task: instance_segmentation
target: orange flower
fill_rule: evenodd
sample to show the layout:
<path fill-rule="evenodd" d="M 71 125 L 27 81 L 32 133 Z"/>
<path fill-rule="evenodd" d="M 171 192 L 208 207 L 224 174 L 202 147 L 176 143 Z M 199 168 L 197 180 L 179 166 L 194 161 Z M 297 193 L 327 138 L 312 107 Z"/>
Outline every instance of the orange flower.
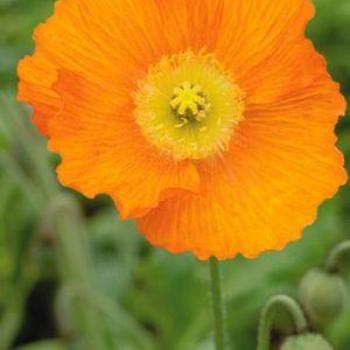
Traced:
<path fill-rule="evenodd" d="M 19 67 L 19 99 L 30 103 L 34 109 L 34 121 L 42 133 L 48 137 L 50 149 L 59 153 L 63 160 L 57 171 L 60 181 L 91 198 L 104 192 L 113 198 L 123 218 L 136 218 L 140 230 L 151 243 L 174 252 L 193 251 L 201 260 L 213 255 L 222 260 L 240 253 L 247 257 L 254 257 L 263 251 L 283 248 L 288 242 L 298 238 L 303 227 L 314 222 L 317 208 L 323 200 L 332 196 L 347 179 L 343 164 L 343 155 L 335 148 L 334 128 L 339 116 L 345 113 L 345 101 L 326 70 L 326 63 L 303 33 L 314 12 L 311 0 L 61 0 L 56 5 L 55 14 L 35 31 L 36 50 L 33 56 L 24 58 Z"/>

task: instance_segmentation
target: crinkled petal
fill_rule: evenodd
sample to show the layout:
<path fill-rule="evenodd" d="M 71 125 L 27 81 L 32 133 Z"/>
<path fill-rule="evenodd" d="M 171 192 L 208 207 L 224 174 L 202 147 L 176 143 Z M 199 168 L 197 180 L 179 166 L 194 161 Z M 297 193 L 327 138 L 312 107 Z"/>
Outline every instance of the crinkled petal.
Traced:
<path fill-rule="evenodd" d="M 61 97 L 63 106 L 60 112 L 50 118 L 48 125 L 48 130 L 50 137 L 50 148 L 60 154 L 62 158 L 62 163 L 58 169 L 59 178 L 62 183 L 79 191 L 90 197 L 103 193 L 109 194 L 116 202 L 121 213 L 122 217 L 139 216 L 150 208 L 157 206 L 158 202 L 170 195 L 174 189 L 188 191 L 198 191 L 199 181 L 198 173 L 191 161 L 174 162 L 171 158 L 160 155 L 158 151 L 147 143 L 135 123 L 129 122 L 128 113 L 132 113 L 130 106 L 125 106 L 125 112 L 115 105 L 112 94 L 93 83 L 88 82 L 83 78 L 68 72 L 61 72 L 59 81 L 55 86 L 56 91 Z M 119 114 L 125 114 L 125 118 L 121 118 Z"/>
<path fill-rule="evenodd" d="M 288 59 L 276 63 L 280 68 L 267 66 L 272 83 L 277 77 L 272 73 L 281 74 L 283 65 L 288 76 L 279 86 L 278 93 L 274 93 L 273 99 L 267 98 L 263 90 L 247 96 L 245 118 L 239 125 L 233 138 L 229 152 L 214 160 L 201 162 L 199 167 L 202 189 L 201 194 L 189 194 L 172 198 L 166 201 L 138 221 L 140 229 L 154 245 L 165 247 L 172 252 L 193 251 L 200 258 L 206 259 L 210 256 L 215 256 L 221 259 L 232 257 L 239 253 L 247 257 L 254 257 L 265 251 L 283 248 L 287 243 L 299 238 L 304 227 L 314 221 L 318 206 L 327 198 L 333 196 L 339 187 L 347 182 L 343 156 L 335 146 L 336 139 L 334 128 L 339 116 L 344 114 L 345 102 L 337 86 L 327 74 L 324 61 L 305 40 L 298 49 L 301 58 L 299 64 L 293 63 L 296 56 L 292 55 Z M 275 85 L 269 86 L 267 76 L 260 83 L 273 90 Z"/>

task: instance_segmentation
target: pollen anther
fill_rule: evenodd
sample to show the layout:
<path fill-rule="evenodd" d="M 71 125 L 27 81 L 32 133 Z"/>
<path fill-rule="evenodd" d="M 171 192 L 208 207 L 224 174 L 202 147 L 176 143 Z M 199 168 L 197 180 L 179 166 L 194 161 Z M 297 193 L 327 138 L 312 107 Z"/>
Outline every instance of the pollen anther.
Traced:
<path fill-rule="evenodd" d="M 135 112 L 136 121 L 147 140 L 161 151 L 167 153 L 177 160 L 186 159 L 203 159 L 223 151 L 227 150 L 236 125 L 243 118 L 244 104 L 244 94 L 212 56 L 199 55 L 189 52 L 168 57 L 164 57 L 159 63 L 150 69 L 147 77 L 139 85 L 139 90 L 135 96 L 136 107 Z"/>

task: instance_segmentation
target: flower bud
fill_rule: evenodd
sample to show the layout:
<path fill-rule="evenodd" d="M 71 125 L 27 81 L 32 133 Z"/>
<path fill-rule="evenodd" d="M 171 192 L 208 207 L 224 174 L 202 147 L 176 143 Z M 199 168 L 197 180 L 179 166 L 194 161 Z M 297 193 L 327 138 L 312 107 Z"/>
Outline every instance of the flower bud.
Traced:
<path fill-rule="evenodd" d="M 307 334 L 303 334 L 290 337 L 286 339 L 282 346 L 280 350 L 334 350 L 331 346 L 321 335 L 308 333 Z"/>
<path fill-rule="evenodd" d="M 324 325 L 332 321 L 344 310 L 347 296 L 347 287 L 342 277 L 336 274 L 332 274 L 316 268 L 309 271 L 303 278 L 299 286 L 299 300 L 310 320 L 314 323 L 320 325 Z"/>

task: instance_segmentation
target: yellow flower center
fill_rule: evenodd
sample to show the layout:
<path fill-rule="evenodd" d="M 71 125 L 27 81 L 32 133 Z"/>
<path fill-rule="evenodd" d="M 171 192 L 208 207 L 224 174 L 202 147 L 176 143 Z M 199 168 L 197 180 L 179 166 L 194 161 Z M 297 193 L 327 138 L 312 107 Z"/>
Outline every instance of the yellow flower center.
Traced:
<path fill-rule="evenodd" d="M 190 52 L 164 58 L 156 65 L 151 67 L 145 80 L 140 83 L 135 99 L 136 106 L 135 115 L 136 120 L 147 140 L 163 152 L 169 154 L 175 159 L 192 159 L 196 160 L 206 158 L 227 150 L 235 128 L 239 121 L 243 119 L 244 105 L 244 94 L 227 73 L 223 71 L 215 59 L 208 55 L 197 55 Z"/>

